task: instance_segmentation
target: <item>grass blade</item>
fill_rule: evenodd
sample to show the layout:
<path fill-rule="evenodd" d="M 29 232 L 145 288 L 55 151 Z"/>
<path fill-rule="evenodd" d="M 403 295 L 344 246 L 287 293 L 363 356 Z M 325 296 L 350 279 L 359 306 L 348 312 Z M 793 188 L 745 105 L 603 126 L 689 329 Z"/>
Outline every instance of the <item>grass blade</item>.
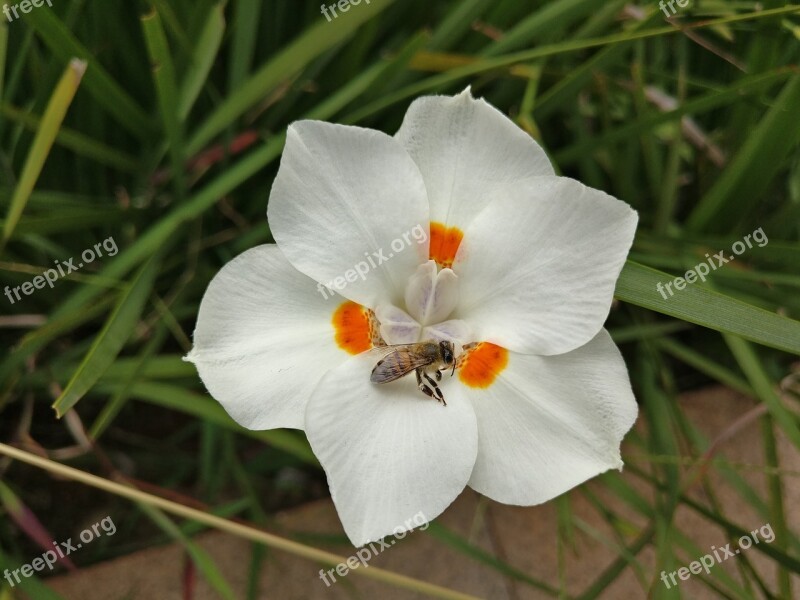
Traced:
<path fill-rule="evenodd" d="M 83 361 L 53 406 L 59 418 L 75 405 L 96 382 L 114 361 L 133 331 L 153 287 L 159 263 L 155 255 L 142 267 L 137 275 L 122 293 L 118 302 L 102 330 L 96 338 Z"/>
<path fill-rule="evenodd" d="M 174 540 L 181 544 L 190 556 L 192 561 L 203 574 L 208 583 L 216 590 L 219 595 L 227 600 L 232 600 L 236 597 L 230 585 L 207 552 L 183 533 L 180 528 L 158 509 L 149 505 L 140 503 L 139 508 L 160 528 Z"/>
<path fill-rule="evenodd" d="M 228 66 L 228 90 L 235 90 L 244 82 L 252 64 L 257 41 L 261 7 L 260 3 L 243 0 L 237 0 L 234 4 L 233 31 L 233 37 Z"/>
<path fill-rule="evenodd" d="M 114 116 L 119 124 L 137 137 L 146 137 L 155 131 L 154 123 L 147 114 L 119 85 L 97 61 L 89 50 L 81 44 L 51 10 L 35 10 L 26 15 L 26 22 L 36 30 L 42 40 L 51 50 L 55 56 L 74 56 L 85 60 L 89 66 L 85 79 L 85 88 L 94 98 L 96 102 Z"/>
<path fill-rule="evenodd" d="M 218 4 L 211 9 L 207 20 L 193 52 L 192 62 L 183 80 L 179 94 L 178 115 L 181 121 L 185 120 L 203 88 L 213 65 L 223 39 L 225 29 L 224 4 Z"/>
<path fill-rule="evenodd" d="M 800 141 L 800 128 L 797 124 L 798 119 L 797 108 L 800 104 L 800 73 L 787 83 L 777 100 L 747 139 L 743 146 L 717 181 L 693 211 L 688 221 L 688 226 L 695 231 L 705 230 L 724 231 L 750 212 L 762 198 L 769 185 L 784 163 L 784 159 Z M 734 203 L 729 202 L 731 197 L 736 197 L 738 201 Z"/>
<path fill-rule="evenodd" d="M 69 64 L 49 101 L 40 125 L 29 152 L 10 204 L 8 215 L 3 227 L 1 249 L 10 238 L 22 214 L 54 142 L 62 122 L 78 88 L 87 66 L 84 61 L 73 59 Z"/>
<path fill-rule="evenodd" d="M 213 423 L 254 438 L 282 450 L 311 465 L 319 465 L 307 442 L 290 431 L 281 429 L 257 431 L 244 429 L 232 420 L 218 402 L 175 385 L 142 381 L 129 386 L 123 383 L 119 384 L 99 383 L 97 388 L 105 392 L 115 392 L 123 389 L 131 396 L 155 405 L 185 413 L 209 423 Z"/>
<path fill-rule="evenodd" d="M 340 15 L 335 25 L 324 21 L 310 28 L 273 59 L 266 64 L 217 108 L 199 129 L 189 142 L 187 150 L 189 155 L 197 153 L 216 135 L 222 131 L 252 106 L 265 97 L 281 83 L 300 71 L 314 59 L 335 46 L 357 31 L 361 25 L 387 8 L 395 0 L 373 0 L 370 4 L 360 6 L 359 10 Z"/>
<path fill-rule="evenodd" d="M 77 154 L 126 172 L 136 172 L 140 167 L 139 163 L 134 157 L 76 131 L 61 127 L 55 139 L 55 143 L 71 150 Z M 41 119 L 37 116 L 6 104 L 0 104 L 0 114 L 12 121 L 18 122 L 28 129 L 36 131 L 41 127 Z"/>
<path fill-rule="evenodd" d="M 619 278 L 615 294 L 621 300 L 667 315 L 725 333 L 730 333 L 761 344 L 800 355 L 800 322 L 753 306 L 696 284 L 688 286 L 683 290 L 665 299 L 657 290 L 657 285 L 673 280 L 672 275 L 629 261 L 628 260 Z"/>
<path fill-rule="evenodd" d="M 42 549 L 46 551 L 52 549 L 53 534 L 48 531 L 30 508 L 23 503 L 10 487 L 0 480 L 0 503 L 4 508 L 6 513 L 15 524 L 34 542 Z M 68 556 L 56 558 L 56 562 L 60 562 L 71 571 L 77 570 L 74 564 Z"/>
<path fill-rule="evenodd" d="M 768 376 L 751 346 L 745 341 L 738 337 L 726 334 L 725 339 L 727 343 L 758 398 L 764 403 L 777 424 L 783 429 L 786 435 L 793 443 L 795 447 L 800 448 L 800 430 L 795 417 L 785 406 L 776 392 L 775 387 Z"/>
<path fill-rule="evenodd" d="M 183 129 L 178 115 L 179 107 L 176 74 L 166 37 L 159 15 L 155 10 L 142 17 L 141 21 L 143 32 L 151 63 L 161 118 L 168 142 L 174 179 L 178 195 L 182 197 L 185 190 L 183 161 Z"/>

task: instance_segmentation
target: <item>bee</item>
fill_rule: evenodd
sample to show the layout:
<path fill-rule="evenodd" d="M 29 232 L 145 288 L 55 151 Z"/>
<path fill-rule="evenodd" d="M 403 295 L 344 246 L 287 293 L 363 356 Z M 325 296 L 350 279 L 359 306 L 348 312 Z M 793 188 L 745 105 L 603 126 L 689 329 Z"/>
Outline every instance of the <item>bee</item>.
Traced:
<path fill-rule="evenodd" d="M 378 384 L 390 383 L 415 370 L 418 387 L 426 395 L 446 405 L 443 395 L 437 384 L 442 378 L 442 372 L 452 368 L 451 378 L 455 372 L 456 362 L 453 343 L 449 341 L 428 341 L 410 344 L 389 345 L 384 349 L 390 352 L 376 364 L 371 373 L 370 382 Z M 436 381 L 430 375 L 435 375 Z"/>

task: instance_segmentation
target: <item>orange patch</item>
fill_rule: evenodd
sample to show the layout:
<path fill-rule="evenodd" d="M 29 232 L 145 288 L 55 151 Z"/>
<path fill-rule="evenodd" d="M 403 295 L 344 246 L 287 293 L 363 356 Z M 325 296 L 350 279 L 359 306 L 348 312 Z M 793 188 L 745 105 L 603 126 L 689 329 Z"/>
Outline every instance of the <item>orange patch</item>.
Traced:
<path fill-rule="evenodd" d="M 335 331 L 335 339 L 338 346 L 350 354 L 356 355 L 372 348 L 372 335 L 370 314 L 368 309 L 352 301 L 346 301 L 337 308 L 333 315 L 332 321 Z"/>
<path fill-rule="evenodd" d="M 443 268 L 448 268 L 452 267 L 453 261 L 463 238 L 463 232 L 456 227 L 449 227 L 437 222 L 430 222 L 430 238 L 429 251 L 430 259 L 436 261 L 439 266 Z"/>
<path fill-rule="evenodd" d="M 497 377 L 506 367 L 508 363 L 508 351 L 504 348 L 488 342 L 480 342 L 472 348 L 467 350 L 459 362 L 459 377 L 464 384 L 476 388 L 487 388 L 492 385 Z"/>

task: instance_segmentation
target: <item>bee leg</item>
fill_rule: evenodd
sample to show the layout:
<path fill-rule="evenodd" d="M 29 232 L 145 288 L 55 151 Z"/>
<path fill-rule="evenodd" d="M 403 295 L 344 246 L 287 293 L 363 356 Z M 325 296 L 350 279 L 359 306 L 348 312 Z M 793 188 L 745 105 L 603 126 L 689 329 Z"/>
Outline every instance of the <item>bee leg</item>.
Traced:
<path fill-rule="evenodd" d="M 440 382 L 442 378 L 442 374 L 441 371 L 437 370 L 435 372 L 436 381 L 439 382 Z"/>
<path fill-rule="evenodd" d="M 419 389 L 428 396 L 435 399 L 440 402 L 445 406 L 447 405 L 437 384 L 431 379 L 429 375 L 420 368 L 416 370 L 416 375 Z M 421 379 L 424 375 L 425 382 Z"/>
<path fill-rule="evenodd" d="M 419 389 L 424 393 L 430 397 L 435 398 L 433 390 L 425 383 L 422 380 L 421 374 L 422 370 L 417 368 L 416 373 L 416 377 Z"/>
<path fill-rule="evenodd" d="M 432 394 L 429 394 L 440 402 L 446 407 L 446 404 L 441 391 L 436 382 L 425 372 L 422 372 L 425 378 L 432 388 Z"/>

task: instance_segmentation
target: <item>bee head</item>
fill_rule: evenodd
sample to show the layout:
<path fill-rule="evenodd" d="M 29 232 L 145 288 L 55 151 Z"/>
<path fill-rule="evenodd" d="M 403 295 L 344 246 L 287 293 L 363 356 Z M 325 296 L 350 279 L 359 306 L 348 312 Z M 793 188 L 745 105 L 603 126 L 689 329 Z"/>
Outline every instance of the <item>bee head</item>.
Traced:
<path fill-rule="evenodd" d="M 449 341 L 444 340 L 439 343 L 442 355 L 442 358 L 446 365 L 450 366 L 455 363 L 454 352 L 454 348 L 453 343 Z"/>

